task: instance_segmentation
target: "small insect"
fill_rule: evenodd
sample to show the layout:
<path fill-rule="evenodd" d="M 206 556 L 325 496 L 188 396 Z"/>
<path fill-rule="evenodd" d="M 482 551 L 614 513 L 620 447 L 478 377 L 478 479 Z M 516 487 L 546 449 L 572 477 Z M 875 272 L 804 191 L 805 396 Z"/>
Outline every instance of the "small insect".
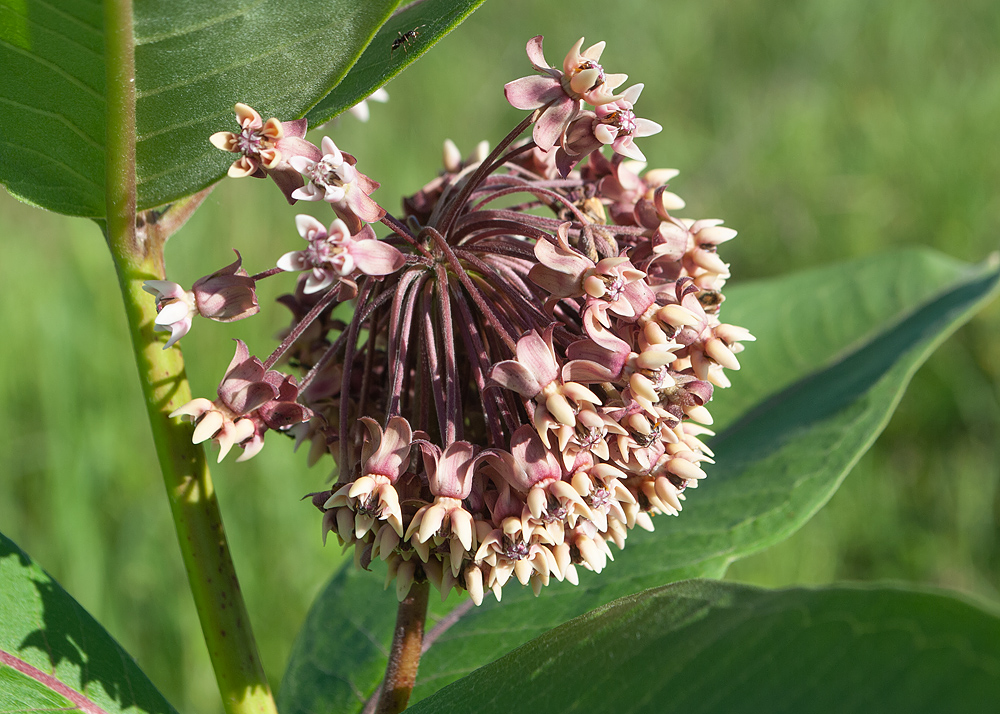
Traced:
<path fill-rule="evenodd" d="M 408 53 L 409 44 L 419 36 L 419 29 L 424 27 L 427 25 L 420 25 L 404 33 L 397 32 L 398 37 L 394 39 L 391 45 L 390 56 L 391 57 L 395 51 L 401 47 L 404 49 L 404 53 Z"/>

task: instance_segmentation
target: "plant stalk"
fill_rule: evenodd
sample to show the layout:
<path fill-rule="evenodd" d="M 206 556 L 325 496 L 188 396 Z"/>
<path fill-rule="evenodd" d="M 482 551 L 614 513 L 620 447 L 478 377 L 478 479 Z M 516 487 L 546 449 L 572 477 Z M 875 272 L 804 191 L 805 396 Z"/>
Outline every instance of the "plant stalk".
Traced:
<path fill-rule="evenodd" d="M 202 447 L 191 444 L 192 427 L 166 415 L 192 398 L 179 348 L 162 349 L 163 338 L 154 336 L 155 302 L 142 288 L 143 280 L 164 278 L 163 246 L 169 232 L 179 226 L 156 211 L 144 214 L 140 231 L 136 219 L 135 123 L 134 41 L 131 0 L 104 0 L 106 83 L 106 142 L 105 161 L 107 220 L 103 227 L 116 266 L 146 406 L 190 586 L 227 714 L 272 714 L 277 711 L 259 657 L 227 542 L 218 504 Z"/>
<path fill-rule="evenodd" d="M 414 685 L 421 655 L 430 586 L 428 581 L 413 583 L 408 594 L 399 605 L 393 641 L 385 676 L 381 688 L 376 714 L 397 714 L 406 708 Z"/>

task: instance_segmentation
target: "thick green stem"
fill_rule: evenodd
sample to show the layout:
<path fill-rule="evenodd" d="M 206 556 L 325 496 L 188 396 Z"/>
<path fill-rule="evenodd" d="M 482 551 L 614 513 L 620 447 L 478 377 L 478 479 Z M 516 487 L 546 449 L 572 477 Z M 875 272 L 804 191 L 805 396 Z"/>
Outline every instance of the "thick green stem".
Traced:
<path fill-rule="evenodd" d="M 277 712 L 259 657 L 227 543 L 218 505 L 202 447 L 191 444 L 192 428 L 166 416 L 191 398 L 181 353 L 177 348 L 162 350 L 163 338 L 154 336 L 155 301 L 140 289 L 144 280 L 164 278 L 163 249 L 166 231 L 148 215 L 137 232 L 136 217 L 134 47 L 131 0 L 104 0 L 107 102 L 106 121 L 106 178 L 107 208 L 106 237 L 116 266 L 148 414 L 189 581 L 226 710 L 230 714 L 268 714 Z"/>

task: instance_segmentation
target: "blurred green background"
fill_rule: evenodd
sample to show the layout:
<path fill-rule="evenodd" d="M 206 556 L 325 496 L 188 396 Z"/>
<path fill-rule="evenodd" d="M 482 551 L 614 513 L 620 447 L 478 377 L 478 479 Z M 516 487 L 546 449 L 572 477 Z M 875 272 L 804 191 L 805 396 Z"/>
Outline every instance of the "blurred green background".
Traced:
<path fill-rule="evenodd" d="M 723 252 L 738 280 L 768 276 L 906 245 L 926 245 L 973 262 L 997 249 L 1000 224 L 1000 51 L 1000 5 L 993 0 L 858 0 L 629 2 L 492 0 L 388 87 L 391 103 L 374 106 L 367 126 L 347 117 L 325 131 L 384 186 L 374 196 L 390 209 L 436 174 L 446 136 L 468 152 L 481 138 L 496 143 L 521 117 L 503 101 L 502 83 L 530 73 L 523 45 L 533 34 L 544 34 L 548 60 L 556 65 L 578 36 L 609 41 L 603 64 L 646 85 L 638 113 L 664 125 L 664 132 L 639 144 L 654 166 L 681 169 L 672 187 L 689 202 L 685 216 L 722 218 L 741 233 Z M 1 194 L 0 403 L 0 529 L 36 558 L 117 637 L 181 712 L 222 711 L 179 556 L 142 406 L 113 270 L 96 226 L 23 206 Z M 887 431 L 824 510 L 791 540 L 733 566 L 729 577 L 770 586 L 852 579 L 889 579 L 940 585 L 998 600 L 1000 562 L 998 431 L 1000 427 L 1000 305 L 994 304 L 941 348 L 919 372 Z M 340 561 L 337 547 L 321 547 L 319 518 L 301 495 L 322 488 L 332 466 L 328 461 L 311 470 L 286 440 L 275 439 L 249 464 L 223 463 L 214 473 L 237 564 L 272 685 L 277 686 L 296 631 L 312 598 Z M 229 262 L 236 247 L 253 273 L 300 245 L 291 210 L 269 182 L 224 181 L 167 249 L 169 278 L 185 285 Z M 182 342 L 195 394 L 212 397 L 239 336 L 261 357 L 269 353 L 288 313 L 270 301 L 293 286 L 292 278 L 277 277 L 261 285 L 262 316 L 236 325 L 199 324 Z"/>

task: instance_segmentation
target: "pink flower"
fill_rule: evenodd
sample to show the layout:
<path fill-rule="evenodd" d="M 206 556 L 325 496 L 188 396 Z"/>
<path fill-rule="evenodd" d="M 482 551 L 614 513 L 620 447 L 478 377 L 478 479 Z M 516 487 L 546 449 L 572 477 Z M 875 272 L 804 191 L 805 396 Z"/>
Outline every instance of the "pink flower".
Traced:
<path fill-rule="evenodd" d="M 587 296 L 602 303 L 601 312 L 610 311 L 623 317 L 632 317 L 636 314 L 625 288 L 646 276 L 644 272 L 634 269 L 626 256 L 605 258 L 596 263 L 571 247 L 567 240 L 569 224 L 565 223 L 558 226 L 556 246 L 546 240 L 539 240 L 535 243 L 534 252 L 539 262 L 529 270 L 528 277 L 538 285 L 551 293 L 554 298 L 582 297 Z"/>
<path fill-rule="evenodd" d="M 582 37 L 565 57 L 562 71 L 552 67 L 545 60 L 542 49 L 542 36 L 536 36 L 527 43 L 526 51 L 533 68 L 545 75 L 520 78 L 505 85 L 505 96 L 515 108 L 526 110 L 543 109 L 533 129 L 533 139 L 540 148 L 548 150 L 561 140 L 569 124 L 578 114 L 585 100 L 595 106 L 614 100 L 613 90 L 627 79 L 627 75 L 607 75 L 598 61 L 606 43 L 600 42 L 581 52 Z"/>
<path fill-rule="evenodd" d="M 643 85 L 638 84 L 631 87 L 615 100 L 596 107 L 594 112 L 585 112 L 569 125 L 564 139 L 555 156 L 555 161 L 560 175 L 566 177 L 578 162 L 604 145 L 610 145 L 616 153 L 638 161 L 645 161 L 645 156 L 634 144 L 634 139 L 652 135 L 662 131 L 661 125 L 646 119 L 637 118 L 632 108 L 641 93 Z"/>
<path fill-rule="evenodd" d="M 516 347 L 517 360 L 502 361 L 493 366 L 489 376 L 494 383 L 518 393 L 525 398 L 535 400 L 534 424 L 543 440 L 547 441 L 547 430 L 557 422 L 571 427 L 576 425 L 575 410 L 571 403 L 580 404 L 584 403 L 601 404 L 600 398 L 586 387 L 572 381 L 564 382 L 560 377 L 561 372 L 552 341 L 553 327 L 548 327 L 543 336 L 534 331 L 526 332 L 518 341 Z"/>
<path fill-rule="evenodd" d="M 640 95 L 644 85 L 636 84 L 625 91 L 617 100 L 599 106 L 595 108 L 596 118 L 593 128 L 594 135 L 603 144 L 610 144 L 615 152 L 639 161 L 645 161 L 645 156 L 633 144 L 634 139 L 653 135 L 662 131 L 662 127 L 653 121 L 636 117 L 633 111 L 634 104 Z"/>
<path fill-rule="evenodd" d="M 329 509 L 348 506 L 355 512 L 354 537 L 361 538 L 371 530 L 377 520 L 385 520 L 401 539 L 404 534 L 399 496 L 394 485 L 407 468 L 412 440 L 412 431 L 406 419 L 397 416 L 391 418 L 384 433 L 379 423 L 365 416 L 360 419 L 369 433 L 362 449 L 362 475 L 353 482 L 345 484 L 331 495 L 323 507 Z"/>
<path fill-rule="evenodd" d="M 282 430 L 311 418 L 313 413 L 307 408 L 297 403 L 298 389 L 294 378 L 274 370 L 265 370 L 263 364 L 255 357 L 251 356 L 245 343 L 238 339 L 236 352 L 217 391 L 218 399 L 214 402 L 201 398 L 196 398 L 171 413 L 169 417 L 188 416 L 197 424 L 192 439 L 195 444 L 212 439 L 220 445 L 219 463 L 236 444 L 241 446 L 246 450 L 239 460 L 246 460 L 257 454 L 263 445 L 263 433 L 269 428 Z"/>
<path fill-rule="evenodd" d="M 197 311 L 194 294 L 185 290 L 179 284 L 163 280 L 148 280 L 143 283 L 143 290 L 155 296 L 157 316 L 154 320 L 154 331 L 168 331 L 172 334 L 162 349 L 167 349 L 188 333 L 191 327 L 193 318 Z"/>
<path fill-rule="evenodd" d="M 331 204 L 340 219 L 346 223 L 351 233 L 359 233 L 363 222 L 378 222 L 386 212 L 370 198 L 370 194 L 379 187 L 378 183 L 356 170 L 354 157 L 338 150 L 335 144 L 326 136 L 321 142 L 323 156 L 317 160 L 306 156 L 294 156 L 289 160 L 294 169 L 309 178 L 311 182 L 304 187 L 296 189 L 292 194 L 292 198 L 309 201 L 325 201 Z"/>
<path fill-rule="evenodd" d="M 255 290 L 255 283 L 241 267 L 241 257 L 237 250 L 237 260 L 232 264 L 196 281 L 191 291 L 185 291 L 179 284 L 161 280 L 144 281 L 142 289 L 156 297 L 157 316 L 154 321 L 154 330 L 159 331 L 171 331 L 171 336 L 163 349 L 173 345 L 190 330 L 194 316 L 199 315 L 220 322 L 233 322 L 259 313 Z"/>
<path fill-rule="evenodd" d="M 198 313 L 202 316 L 220 322 L 232 322 L 256 315 L 259 311 L 255 290 L 255 282 L 241 266 L 242 258 L 238 251 L 235 251 L 238 259 L 231 264 L 195 282 L 192 288 Z"/>
<path fill-rule="evenodd" d="M 241 155 L 229 168 L 228 175 L 235 178 L 250 176 L 261 178 L 268 175 L 276 182 L 290 204 L 295 202 L 292 193 L 304 184 L 304 180 L 288 161 L 296 155 L 317 160 L 321 157 L 319 149 L 304 139 L 307 128 L 306 119 L 282 123 L 274 117 L 263 123 L 262 117 L 253 108 L 241 103 L 236 103 L 235 110 L 240 129 L 239 134 L 226 131 L 217 132 L 210 137 L 210 142 L 219 149 Z"/>
<path fill-rule="evenodd" d="M 351 235 L 346 224 L 341 219 L 335 219 L 328 229 L 312 216 L 301 214 L 296 217 L 296 226 L 301 236 L 310 243 L 305 250 L 286 253 L 277 261 L 277 268 L 290 272 L 310 270 L 303 292 L 310 294 L 323 290 L 339 279 L 347 278 L 356 272 L 374 276 L 384 276 L 399 270 L 405 263 L 405 257 L 395 247 L 377 240 L 370 226 L 366 226 L 356 235 Z"/>
<path fill-rule="evenodd" d="M 448 543 L 452 575 L 458 577 L 463 559 L 475 546 L 475 532 L 473 516 L 462 506 L 462 501 L 469 496 L 472 485 L 472 476 L 476 462 L 475 453 L 477 449 L 470 442 L 456 441 L 443 450 L 427 441 L 421 440 L 419 444 L 422 450 L 424 465 L 430 491 L 435 498 L 432 504 L 421 507 L 413 517 L 404 538 L 410 540 L 425 562 L 429 559 L 429 541 L 438 548 Z"/>

